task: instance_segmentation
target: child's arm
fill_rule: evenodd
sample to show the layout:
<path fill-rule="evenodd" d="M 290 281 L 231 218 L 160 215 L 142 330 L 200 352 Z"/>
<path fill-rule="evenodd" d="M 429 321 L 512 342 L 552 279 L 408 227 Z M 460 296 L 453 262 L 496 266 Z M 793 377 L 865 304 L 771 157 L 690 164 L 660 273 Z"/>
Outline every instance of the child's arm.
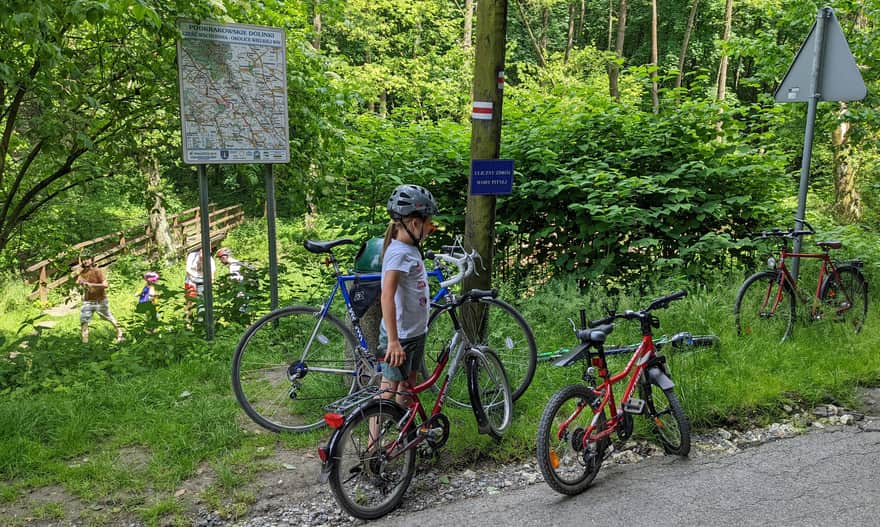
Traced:
<path fill-rule="evenodd" d="M 399 339 L 396 323 L 396 314 L 395 295 L 398 285 L 401 273 L 400 271 L 389 270 L 384 273 L 384 282 L 381 295 L 381 300 L 382 314 L 386 330 L 388 342 L 386 354 L 384 360 L 389 366 L 396 367 L 404 363 L 406 357 Z"/>

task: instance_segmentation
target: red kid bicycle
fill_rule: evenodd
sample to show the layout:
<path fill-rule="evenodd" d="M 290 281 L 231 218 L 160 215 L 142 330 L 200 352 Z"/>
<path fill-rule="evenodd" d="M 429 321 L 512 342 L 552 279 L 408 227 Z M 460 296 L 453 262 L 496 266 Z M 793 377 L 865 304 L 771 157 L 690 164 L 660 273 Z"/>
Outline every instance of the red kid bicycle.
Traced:
<path fill-rule="evenodd" d="M 772 257 L 768 259 L 769 270 L 756 273 L 745 280 L 737 294 L 734 307 L 737 332 L 741 335 L 760 334 L 780 334 L 783 341 L 791 336 L 796 318 L 796 305 L 798 300 L 809 307 L 809 321 L 828 319 L 848 325 L 856 332 L 860 331 L 867 314 L 867 283 L 861 271 L 862 264 L 861 260 L 852 260 L 836 264 L 829 256 L 830 249 L 839 249 L 843 244 L 839 241 L 820 241 L 815 244 L 824 252 L 818 253 L 789 252 L 788 241 L 801 236 L 814 235 L 815 231 L 809 223 L 799 220 L 806 229 L 802 230 L 780 230 L 762 231 L 760 239 L 776 238 L 780 240 L 779 260 Z M 786 260 L 790 257 L 821 260 L 815 291 L 812 295 L 799 287 L 786 265 Z"/>
<path fill-rule="evenodd" d="M 690 427 L 667 371 L 665 357 L 658 354 L 652 338 L 654 328 L 659 328 L 659 320 L 650 311 L 667 307 L 671 302 L 688 296 L 686 290 L 654 300 L 646 309 L 610 315 L 587 326 L 585 312 L 581 311 L 581 329 L 575 332 L 581 344 L 553 365 L 570 366 L 584 358 L 588 366 L 583 375 L 584 384 L 573 384 L 563 387 L 550 399 L 541 417 L 537 437 L 537 462 L 546 482 L 557 492 L 573 495 L 584 491 L 595 478 L 605 457 L 612 452 L 611 435 L 615 433 L 622 442 L 633 433 L 633 415 L 643 415 L 649 420 L 666 453 L 687 456 L 690 450 Z M 639 321 L 643 339 L 622 371 L 613 375 L 608 372 L 604 342 L 614 327 L 612 322 L 618 319 Z M 618 407 L 615 401 L 613 385 L 629 378 Z M 633 397 L 637 387 L 639 397 Z"/>

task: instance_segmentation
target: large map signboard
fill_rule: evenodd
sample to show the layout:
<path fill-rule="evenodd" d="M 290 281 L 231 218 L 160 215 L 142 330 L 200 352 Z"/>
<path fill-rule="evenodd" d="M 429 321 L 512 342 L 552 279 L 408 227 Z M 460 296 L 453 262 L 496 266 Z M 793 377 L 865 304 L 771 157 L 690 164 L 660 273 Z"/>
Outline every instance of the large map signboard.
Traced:
<path fill-rule="evenodd" d="M 265 163 L 289 163 L 289 139 L 286 72 L 285 32 L 279 28 L 209 22 L 180 19 L 178 24 L 182 37 L 178 42 L 178 54 L 183 156 L 184 162 L 190 164 Z"/>

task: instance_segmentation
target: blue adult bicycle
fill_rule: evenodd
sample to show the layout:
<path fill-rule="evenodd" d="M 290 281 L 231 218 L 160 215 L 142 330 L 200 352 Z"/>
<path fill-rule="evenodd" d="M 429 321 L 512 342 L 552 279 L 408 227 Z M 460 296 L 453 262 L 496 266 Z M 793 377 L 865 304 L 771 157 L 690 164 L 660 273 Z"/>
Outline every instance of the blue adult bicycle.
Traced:
<path fill-rule="evenodd" d="M 381 364 L 367 343 L 361 324 L 360 311 L 355 309 L 353 295 L 357 285 L 378 284 L 382 276 L 378 273 L 358 274 L 342 272 L 333 251 L 337 247 L 354 243 L 350 238 L 328 241 L 305 240 L 304 247 L 312 253 L 325 255 L 334 272 L 335 280 L 329 295 L 319 307 L 296 305 L 281 308 L 263 316 L 245 331 L 234 353 L 232 364 L 232 383 L 236 398 L 249 417 L 259 425 L 273 431 L 303 432 L 324 426 L 323 415 L 329 411 L 343 412 L 362 403 L 357 394 L 370 394 L 364 388 L 377 385 L 381 376 Z M 517 310 L 495 295 L 467 297 L 459 308 L 459 322 L 471 343 L 489 347 L 497 354 L 505 369 L 514 401 L 524 393 L 533 378 L 537 361 L 537 350 L 532 330 Z M 432 299 L 423 372 L 431 371 L 454 335 L 447 308 L 457 299 L 450 287 L 475 271 L 474 252 L 466 253 L 458 240 L 454 246 L 446 246 L 438 253 L 426 253 L 426 259 L 434 262 L 434 268 L 427 274 L 441 286 Z M 460 406 L 470 406 L 466 383 L 456 375 L 449 388 L 449 401 Z M 346 320 L 330 311 L 337 296 L 342 296 Z M 453 266 L 456 272 L 449 278 L 445 278 Z"/>

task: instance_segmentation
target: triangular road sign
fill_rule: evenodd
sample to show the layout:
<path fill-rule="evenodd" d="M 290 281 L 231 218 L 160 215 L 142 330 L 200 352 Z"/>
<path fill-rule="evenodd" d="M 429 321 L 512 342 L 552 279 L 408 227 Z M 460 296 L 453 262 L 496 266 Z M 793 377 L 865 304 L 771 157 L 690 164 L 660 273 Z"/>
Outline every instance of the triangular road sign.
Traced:
<path fill-rule="evenodd" d="M 824 46 L 817 88 L 820 101 L 843 101 L 862 100 L 866 95 L 867 91 L 863 80 L 839 23 L 833 11 L 829 7 L 830 16 L 824 23 L 825 29 Z M 810 33 L 798 52 L 793 63 L 774 94 L 776 102 L 808 102 L 812 96 L 810 92 L 813 67 L 815 43 L 817 34 L 815 22 Z"/>

